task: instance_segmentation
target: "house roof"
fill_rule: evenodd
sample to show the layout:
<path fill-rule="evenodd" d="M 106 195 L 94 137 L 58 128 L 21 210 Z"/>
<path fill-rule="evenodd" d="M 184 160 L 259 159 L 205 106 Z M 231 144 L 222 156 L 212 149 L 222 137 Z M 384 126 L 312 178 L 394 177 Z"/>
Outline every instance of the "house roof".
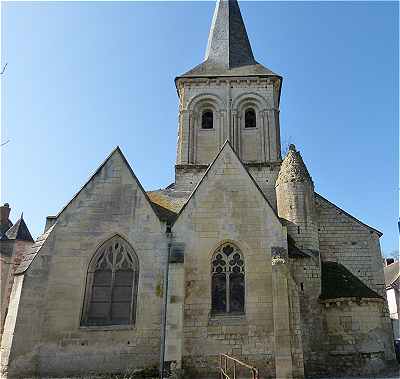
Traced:
<path fill-rule="evenodd" d="M 7 238 L 7 239 L 12 240 L 29 241 L 33 242 L 34 241 L 24 220 L 22 214 L 21 217 L 12 227 L 7 230 L 5 234 Z"/>
<path fill-rule="evenodd" d="M 322 285 L 320 299 L 324 300 L 342 298 L 383 298 L 378 294 L 367 286 L 347 269 L 342 265 L 336 262 L 325 261 L 327 262 L 321 262 L 322 268 L 322 279 L 321 281 Z"/>
<path fill-rule="evenodd" d="M 399 286 L 400 270 L 400 266 L 399 261 L 395 261 L 395 262 L 391 264 L 384 267 L 384 272 L 385 282 L 386 288 L 391 287 L 395 285 Z"/>
<path fill-rule="evenodd" d="M 209 34 L 208 42 L 205 55 L 204 62 L 179 77 L 198 77 L 233 76 L 272 76 L 281 79 L 281 77 L 259 63 L 255 60 L 245 26 L 237 0 L 218 0 L 215 9 Z"/>

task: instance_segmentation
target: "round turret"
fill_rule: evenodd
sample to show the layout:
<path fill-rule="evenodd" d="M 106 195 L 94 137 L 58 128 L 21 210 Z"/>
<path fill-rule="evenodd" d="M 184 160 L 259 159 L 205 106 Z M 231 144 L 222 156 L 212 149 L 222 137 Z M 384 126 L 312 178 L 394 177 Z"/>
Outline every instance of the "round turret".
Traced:
<path fill-rule="evenodd" d="M 278 215 L 287 221 L 288 232 L 299 248 L 314 250 L 319 250 L 317 222 L 315 212 L 315 208 L 314 187 L 312 179 L 306 167 L 300 154 L 296 149 L 295 145 L 290 145 L 288 152 L 282 163 L 276 183 L 276 188 Z"/>

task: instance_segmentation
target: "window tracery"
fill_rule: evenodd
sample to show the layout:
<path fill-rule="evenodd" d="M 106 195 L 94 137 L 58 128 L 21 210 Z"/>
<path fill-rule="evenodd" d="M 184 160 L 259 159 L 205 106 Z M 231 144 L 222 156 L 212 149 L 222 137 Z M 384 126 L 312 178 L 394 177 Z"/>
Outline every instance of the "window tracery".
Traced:
<path fill-rule="evenodd" d="M 220 247 L 214 254 L 211 265 L 212 285 L 212 313 L 216 314 L 221 313 L 243 313 L 245 301 L 245 268 L 243 256 L 239 249 L 233 244 L 227 243 Z"/>
<path fill-rule="evenodd" d="M 138 270 L 138 263 L 136 255 L 130 245 L 119 236 L 116 236 L 101 246 L 95 254 L 88 271 L 84 310 L 81 324 L 89 326 L 112 325 L 125 325 L 133 323 L 135 314 Z"/>

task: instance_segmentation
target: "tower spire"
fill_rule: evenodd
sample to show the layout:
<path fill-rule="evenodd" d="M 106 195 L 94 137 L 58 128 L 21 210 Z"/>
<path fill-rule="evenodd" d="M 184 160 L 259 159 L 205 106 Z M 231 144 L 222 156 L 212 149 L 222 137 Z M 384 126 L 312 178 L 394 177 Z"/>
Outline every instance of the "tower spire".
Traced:
<path fill-rule="evenodd" d="M 177 78 L 190 77 L 252 76 L 274 77 L 281 81 L 281 77 L 259 63 L 255 60 L 237 0 L 217 0 L 215 9 L 209 34 L 208 42 L 204 62 Z"/>
<path fill-rule="evenodd" d="M 229 69 L 246 65 L 251 65 L 256 64 L 238 3 L 236 0 L 218 0 L 216 4 L 209 36 L 205 57 L 205 59 Z"/>

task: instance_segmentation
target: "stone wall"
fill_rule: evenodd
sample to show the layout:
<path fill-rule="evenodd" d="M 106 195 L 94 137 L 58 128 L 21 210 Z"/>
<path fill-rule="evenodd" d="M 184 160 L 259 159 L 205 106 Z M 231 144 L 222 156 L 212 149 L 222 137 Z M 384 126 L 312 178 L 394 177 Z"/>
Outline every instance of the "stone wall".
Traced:
<path fill-rule="evenodd" d="M 368 286 L 383 296 L 385 292 L 383 268 L 378 232 L 355 219 L 319 195 L 316 195 L 316 206 L 321 259 L 326 260 L 335 261 L 343 265 Z"/>
<path fill-rule="evenodd" d="M 225 141 L 229 140 L 241 159 L 245 162 L 276 162 L 281 160 L 280 143 L 278 100 L 272 79 L 250 78 L 197 79 L 180 78 L 178 82 L 178 89 L 180 100 L 180 110 L 177 155 L 177 164 L 209 164 L 223 145 Z M 244 119 L 245 110 L 250 107 L 255 110 L 257 120 L 255 129 L 245 128 Z M 204 110 L 211 110 L 214 116 L 213 129 L 201 129 L 201 118 Z"/>
<path fill-rule="evenodd" d="M 286 237 L 279 220 L 236 157 L 229 145 L 225 146 L 218 158 L 184 208 L 173 228 L 174 238 L 185 245 L 185 296 L 183 333 L 184 337 L 183 366 L 193 368 L 202 373 L 215 372 L 218 362 L 218 353 L 227 353 L 259 367 L 262 375 L 275 375 L 274 338 L 274 327 L 272 295 L 271 247 L 276 246 L 286 247 Z M 211 257 L 220 244 L 228 241 L 236 245 L 242 252 L 245 262 L 245 283 L 246 289 L 245 314 L 233 316 L 228 314 L 219 316 L 211 314 Z"/>
<path fill-rule="evenodd" d="M 1 306 L 0 311 L 0 341 L 3 330 L 5 319 L 8 309 L 14 278 L 14 273 L 16 268 L 19 264 L 24 254 L 29 250 L 33 243 L 32 241 L 18 240 L 6 240 L 4 241 L 0 241 L 0 247 L 1 251 L 0 256 L 0 281 L 1 285 L 0 302 Z"/>
<path fill-rule="evenodd" d="M 325 359 L 319 362 L 319 374 L 326 375 L 369 375 L 376 374 L 387 368 L 388 361 L 394 360 L 393 347 L 393 341 L 390 328 L 387 327 L 386 319 L 382 316 L 385 310 L 385 301 L 377 299 L 338 299 L 330 301 L 324 301 L 325 337 L 321 344 L 321 349 L 325 355 Z"/>
<path fill-rule="evenodd" d="M 12 261 L 13 241 L 0 241 L 0 304 L 0 340 L 2 334 L 5 317 L 8 306 L 8 297 L 7 295 L 10 282 L 10 274 L 12 271 Z"/>
<path fill-rule="evenodd" d="M 268 200 L 271 206 L 277 211 L 277 204 L 275 186 L 276 180 L 279 172 L 280 166 L 280 162 L 275 163 L 257 164 L 247 164 L 246 166 L 249 172 L 256 182 Z"/>
<path fill-rule="evenodd" d="M 313 363 L 313 359 L 321 354 L 320 348 L 321 342 L 324 338 L 322 308 L 319 302 L 319 297 L 321 293 L 321 268 L 318 254 L 312 257 L 294 258 L 290 259 L 290 266 L 293 277 L 297 285 L 297 291 L 299 299 L 300 317 L 300 324 L 301 336 L 304 360 L 304 368 L 306 375 L 314 372 Z"/>
<path fill-rule="evenodd" d="M 57 222 L 45 243 L 23 276 L 20 299 L 13 299 L 13 311 L 8 322 L 7 338 L 3 340 L 2 349 L 7 352 L 9 375 L 30 375 L 49 376 L 120 372 L 128 369 L 158 365 L 159 358 L 161 307 L 163 272 L 167 251 L 167 240 L 164 233 L 165 227 L 159 221 L 122 155 L 117 149 L 78 194 L 57 217 Z M 81 312 L 84 300 L 86 275 L 89 263 L 98 246 L 116 234 L 122 236 L 134 249 L 139 261 L 139 274 L 136 321 L 134 326 L 96 327 L 81 327 Z"/>

